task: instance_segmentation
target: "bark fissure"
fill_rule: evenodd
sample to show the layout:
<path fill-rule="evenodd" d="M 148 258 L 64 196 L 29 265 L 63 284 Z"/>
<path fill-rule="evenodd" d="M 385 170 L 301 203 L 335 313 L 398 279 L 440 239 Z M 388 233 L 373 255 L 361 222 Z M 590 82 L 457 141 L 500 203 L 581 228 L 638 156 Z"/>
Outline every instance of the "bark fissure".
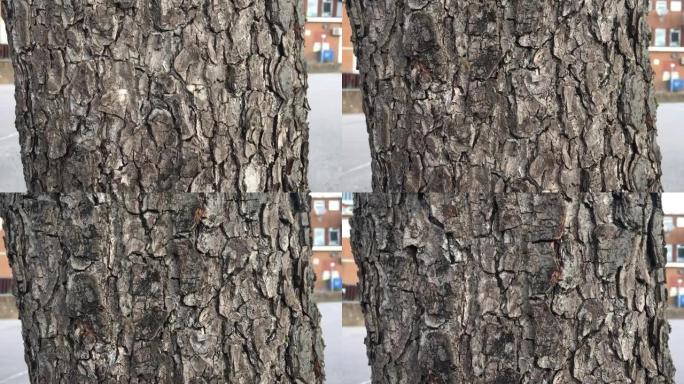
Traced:
<path fill-rule="evenodd" d="M 669 327 L 664 314 L 667 292 L 664 282 L 663 230 L 660 200 L 656 194 L 581 194 L 573 198 L 559 194 L 373 194 L 357 194 L 352 225 L 352 247 L 358 264 L 362 302 L 368 333 L 366 341 L 375 383 L 591 383 L 634 382 L 672 383 L 674 371 L 668 348 Z"/>
<path fill-rule="evenodd" d="M 221 192 L 305 191 L 308 148 L 306 73 L 301 51 L 303 19 L 297 1 L 288 0 L 239 2 L 167 0 L 97 1 L 2 0 L 16 75 L 16 125 L 19 132 L 26 183 L 31 193 L 84 191 L 95 192 L 135 191 L 140 192 Z"/>
<path fill-rule="evenodd" d="M 364 106 L 371 149 L 374 190 L 381 192 L 605 192 L 615 191 L 660 192 L 660 153 L 655 140 L 655 101 L 650 84 L 652 76 L 647 50 L 650 34 L 645 19 L 647 1 L 612 0 L 606 3 L 543 2 L 539 4 L 516 0 L 501 4 L 485 1 L 454 0 L 439 2 L 406 0 L 390 2 L 346 0 L 364 93 Z"/>
<path fill-rule="evenodd" d="M 33 383 L 72 382 L 264 382 L 319 383 L 323 382 L 322 343 L 318 312 L 312 300 L 313 274 L 309 262 L 311 254 L 306 195 L 270 194 L 248 194 L 241 197 L 222 194 L 71 194 L 53 195 L 7 195 L 0 197 L 0 212 L 5 220 L 7 249 L 17 282 L 16 288 L 30 377 Z"/>

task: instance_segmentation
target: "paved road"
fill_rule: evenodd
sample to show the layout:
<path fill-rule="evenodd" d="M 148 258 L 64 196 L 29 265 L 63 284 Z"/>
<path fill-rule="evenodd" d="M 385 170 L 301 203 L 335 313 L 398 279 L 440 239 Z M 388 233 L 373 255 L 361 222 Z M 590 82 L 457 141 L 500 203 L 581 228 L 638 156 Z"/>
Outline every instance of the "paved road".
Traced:
<path fill-rule="evenodd" d="M 362 114 L 346 114 L 342 116 L 342 156 L 345 160 L 343 167 L 343 177 L 345 180 L 345 192 L 372 192 L 371 177 L 371 158 L 365 122 L 365 116 Z"/>
<path fill-rule="evenodd" d="M 21 335 L 21 326 L 19 320 L 0 320 L 0 357 L 0 384 L 24 384 L 29 382 L 28 378 L 27 369 L 23 356 L 23 343 Z"/>
<path fill-rule="evenodd" d="M 20 154 L 18 135 L 14 127 L 15 115 L 14 86 L 8 85 L 0 85 L 0 192 L 24 192 L 26 188 L 23 176 Z"/>
<path fill-rule="evenodd" d="M 333 74 L 313 74 L 309 75 L 308 101 L 311 109 L 309 115 L 310 138 L 309 145 L 309 179 L 310 189 L 315 192 L 336 192 L 345 191 L 346 181 L 341 177 L 343 160 L 341 153 L 342 140 L 341 119 L 342 115 L 341 110 L 342 100 L 341 91 L 341 73 Z"/>
<path fill-rule="evenodd" d="M 332 384 L 361 384 L 367 382 L 370 377 L 370 370 L 368 366 L 363 341 L 365 334 L 365 329 L 361 327 L 341 327 L 341 303 L 322 303 L 318 305 L 321 311 L 323 332 L 326 345 L 325 354 L 325 366 L 327 378 L 326 382 Z M 23 352 L 20 323 L 15 320 L 0 320 L 0 384 L 24 384 L 28 383 L 25 364 L 22 357 Z M 671 320 L 672 332 L 670 336 L 670 347 L 677 372 L 675 378 L 675 383 L 684 383 L 684 320 Z"/>
<path fill-rule="evenodd" d="M 658 137 L 657 141 L 661 149 L 662 157 L 663 178 L 662 179 L 664 190 L 667 192 L 684 192 L 684 103 L 663 103 L 658 108 L 657 119 L 658 133 Z"/>
<path fill-rule="evenodd" d="M 364 340 L 366 334 L 365 327 L 342 327 L 342 303 L 319 303 L 318 306 L 322 316 L 322 326 L 325 345 L 325 361 L 326 383 L 331 384 L 361 384 L 370 380 L 370 369 L 365 351 Z"/>

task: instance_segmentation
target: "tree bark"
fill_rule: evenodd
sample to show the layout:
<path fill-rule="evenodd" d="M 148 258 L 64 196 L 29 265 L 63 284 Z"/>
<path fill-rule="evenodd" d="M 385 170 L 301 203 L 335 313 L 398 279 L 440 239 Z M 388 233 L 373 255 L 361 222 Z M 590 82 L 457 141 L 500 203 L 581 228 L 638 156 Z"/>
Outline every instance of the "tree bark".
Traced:
<path fill-rule="evenodd" d="M 309 262 L 311 255 L 307 196 L 292 194 L 250 194 L 238 199 L 224 194 L 173 194 L 131 195 L 119 194 L 3 195 L 0 201 L 0 212 L 4 215 L 8 253 L 17 282 L 16 288 L 31 383 L 113 382 L 209 383 L 322 383 L 322 343 L 318 310 L 312 301 L 313 275 Z"/>
<path fill-rule="evenodd" d="M 659 194 L 582 194 L 572 199 L 559 194 L 378 194 L 357 194 L 352 225 L 352 245 L 360 271 L 362 302 L 368 333 L 366 341 L 375 383 L 672 383 L 674 371 L 668 349 L 669 328 L 664 312 L 667 295 L 664 279 L 663 226 Z"/>
<path fill-rule="evenodd" d="M 590 2 L 509 0 L 505 2 L 461 0 L 433 1 L 419 0 L 376 1 L 346 0 L 364 93 L 364 107 L 372 152 L 373 190 L 381 192 L 541 192 L 660 191 L 660 154 L 656 143 L 655 102 L 651 84 L 652 75 L 647 50 L 651 38 L 645 15 L 647 0 L 615 0 Z"/>
<path fill-rule="evenodd" d="M 299 1 L 287 0 L 218 1 L 180 0 L 2 0 L 16 78 L 16 125 L 19 132 L 26 183 L 31 193 L 83 191 L 94 192 L 127 191 L 226 192 L 307 191 L 306 175 L 308 146 L 306 75 L 301 52 L 303 21 Z"/>

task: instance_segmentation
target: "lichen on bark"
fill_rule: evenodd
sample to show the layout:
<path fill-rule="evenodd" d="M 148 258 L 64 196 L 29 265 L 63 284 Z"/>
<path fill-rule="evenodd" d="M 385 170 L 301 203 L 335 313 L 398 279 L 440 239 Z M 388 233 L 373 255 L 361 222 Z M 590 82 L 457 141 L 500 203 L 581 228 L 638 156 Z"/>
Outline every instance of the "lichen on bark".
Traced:
<path fill-rule="evenodd" d="M 16 126 L 19 133 L 25 177 L 29 192 L 113 192 L 124 191 L 155 192 L 224 192 L 307 191 L 308 140 L 305 67 L 302 56 L 304 20 L 296 0 L 257 1 L 149 0 L 2 0 L 2 8 L 7 27 L 16 81 Z"/>
<path fill-rule="evenodd" d="M 190 383 L 323 383 L 323 347 L 317 309 L 313 299 L 313 274 L 310 263 L 311 243 L 308 216 L 308 197 L 304 194 L 247 194 L 241 196 L 217 193 L 207 194 L 102 194 L 72 193 L 47 195 L 0 194 L 0 214 L 4 219 L 5 239 L 16 282 L 16 294 L 23 330 L 26 357 L 31 383 L 61 383 L 84 382 L 113 383 L 183 382 Z"/>
<path fill-rule="evenodd" d="M 360 271 L 361 303 L 368 333 L 366 340 L 374 383 L 673 383 L 674 370 L 668 348 L 669 326 L 664 316 L 668 293 L 665 285 L 662 214 L 659 194 L 614 193 L 583 193 L 571 198 L 560 194 L 376 194 L 356 194 L 352 226 L 352 249 Z"/>
<path fill-rule="evenodd" d="M 412 0 L 384 1 L 346 0 L 364 95 L 364 105 L 371 148 L 374 191 L 385 192 L 587 192 L 616 191 L 659 192 L 661 170 L 655 123 L 656 107 L 651 82 L 653 77 L 647 52 L 651 34 L 646 22 L 647 0 L 615 0 L 595 2 L 558 1 Z"/>

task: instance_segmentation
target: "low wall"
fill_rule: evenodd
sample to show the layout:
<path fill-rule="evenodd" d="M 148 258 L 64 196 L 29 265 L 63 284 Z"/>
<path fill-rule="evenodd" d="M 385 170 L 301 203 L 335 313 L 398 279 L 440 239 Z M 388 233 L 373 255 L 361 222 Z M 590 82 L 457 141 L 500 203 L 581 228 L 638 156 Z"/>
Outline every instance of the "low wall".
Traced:
<path fill-rule="evenodd" d="M 10 60 L 0 60 L 0 84 L 14 84 L 14 71 Z"/>
<path fill-rule="evenodd" d="M 362 93 L 360 89 L 343 89 L 342 94 L 342 114 L 354 114 L 363 113 L 362 98 Z"/>
<path fill-rule="evenodd" d="M 362 313 L 361 306 L 359 302 L 344 302 L 342 305 L 342 327 L 348 327 L 365 326 L 364 318 Z"/>
<path fill-rule="evenodd" d="M 18 319 L 18 311 L 16 305 L 15 297 L 10 294 L 4 294 L 0 296 L 0 319 Z"/>

